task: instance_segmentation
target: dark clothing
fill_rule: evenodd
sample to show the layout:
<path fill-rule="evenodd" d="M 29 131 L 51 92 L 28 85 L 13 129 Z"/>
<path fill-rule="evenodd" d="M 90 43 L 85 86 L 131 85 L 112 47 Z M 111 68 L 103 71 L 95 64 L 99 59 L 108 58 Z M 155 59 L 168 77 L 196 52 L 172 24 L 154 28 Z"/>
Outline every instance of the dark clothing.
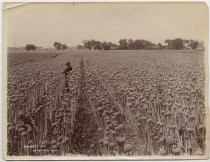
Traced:
<path fill-rule="evenodd" d="M 63 72 L 66 76 L 68 73 L 68 72 L 72 71 L 72 67 L 69 65 L 66 67 L 66 70 L 65 68 Z"/>
<path fill-rule="evenodd" d="M 72 71 L 72 67 L 69 65 L 67 65 L 66 70 L 65 68 L 63 72 L 65 75 L 65 91 L 69 93 L 68 79 L 67 77 L 68 73 L 68 72 Z"/>
<path fill-rule="evenodd" d="M 69 89 L 68 80 L 66 78 L 65 83 L 65 91 L 69 93 Z"/>

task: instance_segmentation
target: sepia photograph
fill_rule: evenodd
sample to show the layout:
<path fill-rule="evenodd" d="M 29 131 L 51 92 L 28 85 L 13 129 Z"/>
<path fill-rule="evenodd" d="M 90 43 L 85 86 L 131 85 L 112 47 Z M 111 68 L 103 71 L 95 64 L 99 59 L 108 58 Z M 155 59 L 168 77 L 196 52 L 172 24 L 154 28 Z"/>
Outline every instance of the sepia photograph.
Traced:
<path fill-rule="evenodd" d="M 61 3 L 50 2 L 46 3 L 4 3 L 2 7 L 3 41 L 3 132 L 3 154 L 5 160 L 140 160 L 151 159 L 155 160 L 162 159 L 207 159 L 209 155 L 209 131 L 208 84 L 208 39 L 209 31 L 208 5 L 202 2 L 176 2 L 170 3 L 162 2 L 104 3 L 100 2 L 90 3 L 75 2 Z"/>

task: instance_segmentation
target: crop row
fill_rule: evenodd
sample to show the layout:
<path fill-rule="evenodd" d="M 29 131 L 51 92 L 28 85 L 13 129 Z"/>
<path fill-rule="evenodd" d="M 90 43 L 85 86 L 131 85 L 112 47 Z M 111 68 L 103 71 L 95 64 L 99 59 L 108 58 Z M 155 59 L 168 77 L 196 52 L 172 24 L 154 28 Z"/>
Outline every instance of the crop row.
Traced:
<path fill-rule="evenodd" d="M 67 78 L 68 82 L 68 86 L 71 92 L 69 94 L 65 89 L 65 78 L 61 74 L 62 70 L 62 66 L 65 62 L 65 58 L 60 58 L 60 60 L 48 60 L 26 64 L 19 65 L 12 68 L 8 69 L 8 105 L 7 109 L 8 123 L 7 131 L 8 139 L 8 155 L 44 155 L 49 154 L 62 155 L 69 152 L 71 149 L 71 139 L 74 127 L 74 120 L 76 103 L 78 94 L 80 74 L 80 69 L 79 58 L 73 56 L 74 64 L 74 68 L 71 77 Z"/>
<path fill-rule="evenodd" d="M 205 79 L 203 65 L 194 62 L 190 60 L 183 62 L 177 58 L 174 62 L 163 62 L 161 58 L 156 60 L 149 58 L 139 63 L 132 58 L 130 60 L 112 56 L 94 57 L 90 55 L 86 57 L 88 65 L 92 65 L 89 69 L 89 78 L 92 78 L 91 85 L 89 90 L 90 94 L 90 98 L 95 103 L 98 116 L 103 118 L 101 123 L 105 123 L 103 139 L 101 142 L 106 146 L 112 145 L 109 149 L 113 147 L 119 150 L 118 139 L 123 136 L 123 143 L 127 144 L 131 149 L 131 154 L 143 155 L 181 155 L 186 154 L 193 155 L 200 155 L 204 154 L 205 148 L 206 133 L 205 124 L 205 102 L 204 91 Z M 139 141 L 134 144 L 129 144 L 129 138 L 124 135 L 126 131 L 125 125 L 129 125 L 136 137 Z M 116 121 L 116 116 L 120 116 L 121 121 Z M 118 134 L 118 128 L 123 128 L 122 132 Z M 124 151 L 128 149 L 125 146 Z M 112 133 L 114 133 L 114 139 L 113 137 Z M 139 148 L 142 148 L 140 152 Z"/>

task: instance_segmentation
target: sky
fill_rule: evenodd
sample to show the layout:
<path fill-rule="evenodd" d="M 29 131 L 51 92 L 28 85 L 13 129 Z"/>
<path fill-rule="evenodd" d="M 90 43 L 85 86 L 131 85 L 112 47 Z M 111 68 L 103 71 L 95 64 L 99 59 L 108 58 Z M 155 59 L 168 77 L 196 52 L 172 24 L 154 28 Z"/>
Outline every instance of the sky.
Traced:
<path fill-rule="evenodd" d="M 208 7 L 203 3 L 73 3 L 27 3 L 27 4 L 16 6 L 16 4 L 5 4 L 3 15 L 3 23 L 4 41 L 8 47 L 23 47 L 28 43 L 32 43 L 38 46 L 45 47 L 52 47 L 53 43 L 56 41 L 67 44 L 69 46 L 75 46 L 82 43 L 83 40 L 88 40 L 93 39 L 101 41 L 110 41 L 117 44 L 121 38 L 142 39 L 150 40 L 155 43 L 163 43 L 167 39 L 174 39 L 179 37 L 185 39 L 190 39 L 205 40 L 208 33 Z M 8 7 L 12 5 L 17 7 Z"/>

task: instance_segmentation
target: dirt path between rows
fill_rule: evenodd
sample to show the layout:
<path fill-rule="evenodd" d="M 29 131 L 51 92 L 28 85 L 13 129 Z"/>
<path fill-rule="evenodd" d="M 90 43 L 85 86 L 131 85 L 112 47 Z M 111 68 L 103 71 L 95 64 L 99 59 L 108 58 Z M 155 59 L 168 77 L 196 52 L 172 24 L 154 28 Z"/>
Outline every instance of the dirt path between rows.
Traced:
<path fill-rule="evenodd" d="M 87 98 L 86 94 L 85 71 L 84 62 L 82 57 L 81 62 L 81 70 L 80 89 L 80 94 L 78 98 L 78 103 L 77 110 L 75 118 L 75 126 L 74 133 L 72 138 L 73 152 L 78 154 L 89 155 L 100 155 L 98 141 L 98 128 L 94 115 L 93 111 L 91 109 L 90 104 Z"/>

